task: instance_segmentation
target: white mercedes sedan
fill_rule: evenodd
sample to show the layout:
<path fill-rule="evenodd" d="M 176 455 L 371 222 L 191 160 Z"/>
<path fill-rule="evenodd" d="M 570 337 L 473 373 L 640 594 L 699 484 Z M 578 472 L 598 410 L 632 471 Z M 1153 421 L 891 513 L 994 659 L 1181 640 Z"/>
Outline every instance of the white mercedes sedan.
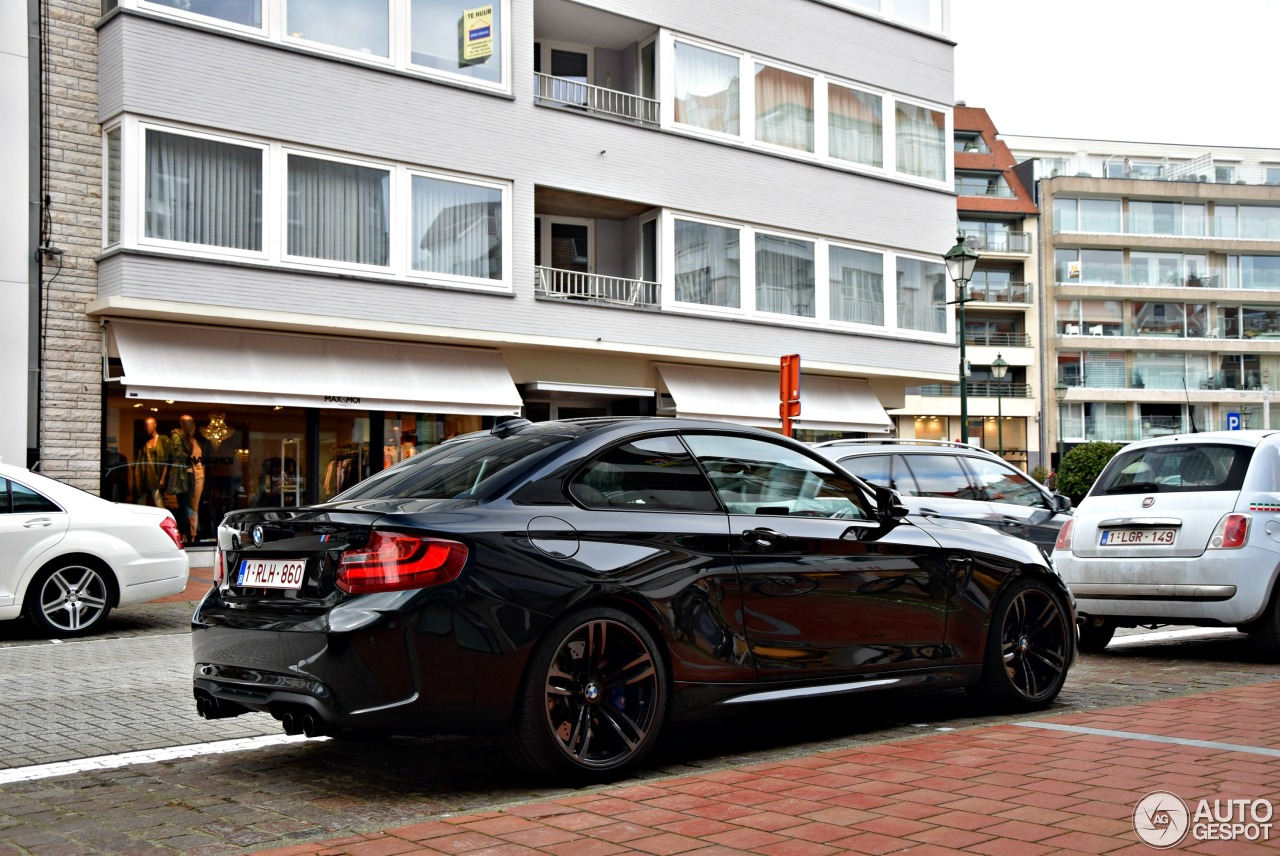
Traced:
<path fill-rule="evenodd" d="M 24 616 L 42 632 L 55 637 L 79 636 L 99 627 L 113 608 L 139 603 L 184 591 L 189 575 L 189 559 L 173 517 L 167 509 L 109 502 L 79 489 L 19 467 L 0 463 L 0 621 Z"/>

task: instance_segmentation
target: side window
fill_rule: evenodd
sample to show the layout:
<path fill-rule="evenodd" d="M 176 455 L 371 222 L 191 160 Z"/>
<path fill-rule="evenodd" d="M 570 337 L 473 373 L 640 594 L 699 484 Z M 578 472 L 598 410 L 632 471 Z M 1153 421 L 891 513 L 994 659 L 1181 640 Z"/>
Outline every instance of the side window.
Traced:
<path fill-rule="evenodd" d="M 906 462 L 915 479 L 919 496 L 973 500 L 980 498 L 964 470 L 958 457 L 951 455 L 905 455 L 900 459 Z"/>
<path fill-rule="evenodd" d="M 684 438 L 706 471 L 721 500 L 732 513 L 803 516 L 850 519 L 874 519 L 874 514 L 864 493 L 847 477 L 837 473 L 822 462 L 789 447 L 759 439 L 728 435 L 694 434 Z"/>
<path fill-rule="evenodd" d="M 609 449 L 590 462 L 571 482 L 569 490 L 572 497 L 589 508 L 626 508 L 640 510 L 718 512 L 722 510 L 705 478 L 688 452 L 675 436 L 663 436 L 636 440 Z"/>
<path fill-rule="evenodd" d="M 1042 493 L 1028 478 L 1014 469 L 994 461 L 975 458 L 966 458 L 965 462 L 973 471 L 979 486 L 984 492 L 984 498 L 991 501 L 1003 502 L 1028 507 L 1046 507 L 1046 502 Z"/>
<path fill-rule="evenodd" d="M 0 514 L 11 513 L 11 506 L 9 490 L 9 480 L 0 477 Z"/>
<path fill-rule="evenodd" d="M 889 455 L 856 455 L 839 460 L 840 465 L 851 473 L 874 485 L 886 487 L 891 487 L 890 469 L 891 459 Z"/>
<path fill-rule="evenodd" d="M 9 481 L 12 507 L 12 513 L 28 513 L 61 512 L 60 507 L 40 494 L 16 482 Z"/>

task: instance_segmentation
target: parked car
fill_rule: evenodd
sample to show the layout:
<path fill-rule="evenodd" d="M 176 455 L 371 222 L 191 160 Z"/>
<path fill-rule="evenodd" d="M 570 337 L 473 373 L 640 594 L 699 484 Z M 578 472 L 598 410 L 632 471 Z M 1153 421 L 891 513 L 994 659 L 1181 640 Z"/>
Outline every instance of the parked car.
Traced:
<path fill-rule="evenodd" d="M 1054 701 L 1074 655 L 1074 614 L 1068 591 L 1037 549 L 976 527 L 946 528 L 905 515 L 889 490 L 873 489 L 801 445 L 768 432 L 709 421 L 624 417 L 533 424 L 519 419 L 450 441 L 378 473 L 320 506 L 232 511 L 220 526 L 214 586 L 193 615 L 194 693 L 198 711 L 209 720 L 267 710 L 292 734 L 497 733 L 516 763 L 537 773 L 591 779 L 616 775 L 642 762 L 663 725 L 778 700 L 934 686 L 967 686 L 1006 707 L 1034 710 Z"/>
<path fill-rule="evenodd" d="M 1026 539 L 1050 553 L 1061 528 L 1071 513 L 1071 499 L 1055 493 L 990 451 L 972 446 L 928 440 L 837 440 L 814 445 L 820 453 L 866 481 L 898 491 L 910 512 L 924 517 L 963 520 L 985 525 L 1011 536 Z"/>
<path fill-rule="evenodd" d="M 71 486 L 15 466 L 0 464 L 0 620 L 24 616 L 42 632 L 55 637 L 81 636 L 100 626 L 112 609 L 182 592 L 188 582 L 189 560 L 174 519 L 166 509 L 110 502 Z"/>
<path fill-rule="evenodd" d="M 1094 652 L 1106 647 L 1117 627 L 1160 624 L 1235 626 L 1250 633 L 1260 650 L 1271 658 L 1280 658 L 1280 617 L 1276 597 L 1276 581 L 1280 571 L 1280 432 L 1251 430 L 1175 435 L 1128 444 L 1106 466 L 1058 538 L 1053 560 L 1077 598 L 1082 616 L 1080 649 Z"/>

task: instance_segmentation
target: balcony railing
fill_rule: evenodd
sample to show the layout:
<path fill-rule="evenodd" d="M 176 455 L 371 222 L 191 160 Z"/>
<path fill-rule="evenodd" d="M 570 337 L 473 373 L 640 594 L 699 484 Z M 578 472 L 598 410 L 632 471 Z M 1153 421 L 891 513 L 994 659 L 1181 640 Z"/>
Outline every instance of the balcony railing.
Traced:
<path fill-rule="evenodd" d="M 987 303 L 1032 303 L 1034 291 L 1031 283 L 1014 281 L 1006 282 L 991 282 L 971 281 L 968 287 L 966 297 L 966 303 L 978 302 Z"/>
<path fill-rule="evenodd" d="M 539 297 L 605 305 L 622 306 L 651 309 L 660 308 L 660 283 L 640 280 L 603 276 L 595 274 L 544 267 L 537 267 L 537 280 L 535 292 Z"/>
<path fill-rule="evenodd" d="M 1029 254 L 1031 250 L 1031 237 L 1029 233 L 1017 231 L 990 233 L 974 230 L 961 230 L 960 234 L 964 236 L 966 245 L 978 251 L 997 253 L 1012 253 Z"/>
<path fill-rule="evenodd" d="M 606 115 L 650 126 L 658 127 L 659 121 L 659 101 L 632 94 L 541 73 L 535 73 L 535 97 L 537 101 L 556 104 L 591 113 Z"/>
<path fill-rule="evenodd" d="M 1272 173 L 1268 172 L 1268 164 L 1250 163 L 1216 163 L 1208 153 L 1186 161 L 1157 163 L 1136 161 L 1115 155 L 1080 158 L 1038 158 L 1037 178 L 1074 177 L 1228 184 L 1263 185 L 1275 183 Z"/>
<path fill-rule="evenodd" d="M 986 382 L 968 382 L 966 386 L 967 396 L 972 397 L 1027 398 L 1031 397 L 1031 388 L 1029 384 Z M 916 388 L 916 394 L 926 397 L 960 397 L 959 384 L 930 384 Z"/>
<path fill-rule="evenodd" d="M 1055 271 L 1055 278 L 1060 286 L 1090 285 L 1179 288 L 1241 288 L 1229 282 L 1226 268 L 1214 266 L 1211 273 L 1205 273 L 1202 268 L 1199 273 L 1189 273 L 1153 270 L 1144 265 L 1117 264 L 1095 266 L 1094 270 L 1086 267 L 1073 277 L 1070 269 Z M 1255 287 L 1259 290 L 1280 289 L 1280 281 L 1273 283 L 1263 280 L 1261 284 Z"/>
<path fill-rule="evenodd" d="M 966 345 L 1005 347 L 1031 347 L 1030 335 L 1021 333 L 968 333 L 965 337 Z"/>

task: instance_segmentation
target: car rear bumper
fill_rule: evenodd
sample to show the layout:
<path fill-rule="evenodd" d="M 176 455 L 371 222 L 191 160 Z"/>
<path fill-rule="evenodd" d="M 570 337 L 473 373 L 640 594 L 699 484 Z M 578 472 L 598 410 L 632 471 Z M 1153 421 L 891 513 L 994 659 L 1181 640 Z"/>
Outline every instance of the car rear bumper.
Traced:
<path fill-rule="evenodd" d="M 1109 559 L 1079 558 L 1059 551 L 1054 554 L 1055 565 L 1077 600 L 1078 611 L 1085 615 L 1142 618 L 1161 623 L 1173 621 L 1238 626 L 1258 619 L 1269 602 L 1277 571 L 1278 554 L 1266 549 L 1247 547 L 1240 550 L 1209 551 L 1196 558 Z"/>
<path fill-rule="evenodd" d="M 183 592 L 188 582 L 190 570 L 190 558 L 184 550 L 173 550 L 158 554 L 142 554 L 133 556 L 125 563 L 113 563 L 113 570 L 120 584 L 119 605 L 123 606 L 140 603 Z"/>

